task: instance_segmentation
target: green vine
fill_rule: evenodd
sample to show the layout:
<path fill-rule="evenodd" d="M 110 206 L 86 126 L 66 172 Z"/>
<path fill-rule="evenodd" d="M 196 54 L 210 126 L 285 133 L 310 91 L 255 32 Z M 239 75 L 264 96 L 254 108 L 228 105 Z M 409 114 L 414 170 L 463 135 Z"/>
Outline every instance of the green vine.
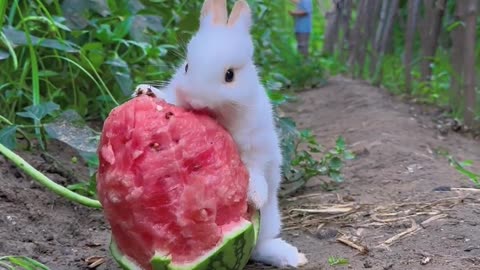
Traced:
<path fill-rule="evenodd" d="M 56 183 L 39 171 L 33 167 L 21 157 L 0 143 L 0 153 L 2 154 L 28 175 L 34 179 L 37 182 L 48 189 L 61 196 L 69 200 L 80 204 L 88 207 L 100 209 L 102 207 L 99 201 L 83 196 L 64 187 Z"/>

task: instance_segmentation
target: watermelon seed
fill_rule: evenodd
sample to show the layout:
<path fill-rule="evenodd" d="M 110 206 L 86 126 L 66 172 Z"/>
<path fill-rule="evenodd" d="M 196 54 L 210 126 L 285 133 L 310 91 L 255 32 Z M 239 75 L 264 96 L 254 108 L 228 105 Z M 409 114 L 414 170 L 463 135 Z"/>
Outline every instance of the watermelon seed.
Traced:
<path fill-rule="evenodd" d="M 202 166 L 197 164 L 193 166 L 192 170 L 195 171 L 199 171 L 200 170 Z"/>
<path fill-rule="evenodd" d="M 194 217 L 194 220 L 201 222 L 203 222 L 208 221 L 210 216 L 214 215 L 213 211 L 207 208 L 203 208 L 199 210 Z"/>
<path fill-rule="evenodd" d="M 171 116 L 175 115 L 172 113 L 174 112 L 167 112 L 165 115 L 165 117 L 167 120 L 171 118 Z"/>
<path fill-rule="evenodd" d="M 160 145 L 159 144 L 155 142 L 156 143 L 152 143 L 151 142 L 150 147 L 156 150 L 157 151 L 161 150 L 160 149 Z"/>

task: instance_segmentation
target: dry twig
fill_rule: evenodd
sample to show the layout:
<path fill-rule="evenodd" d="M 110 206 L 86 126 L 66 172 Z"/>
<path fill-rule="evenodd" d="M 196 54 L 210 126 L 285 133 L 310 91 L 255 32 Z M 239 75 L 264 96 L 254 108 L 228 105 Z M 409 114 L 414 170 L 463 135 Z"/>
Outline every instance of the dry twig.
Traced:
<path fill-rule="evenodd" d="M 381 246 L 386 245 L 384 246 L 388 246 L 405 236 L 406 236 L 415 232 L 421 228 L 412 218 L 411 221 L 412 224 L 410 228 L 388 239 L 381 244 Z"/>
<path fill-rule="evenodd" d="M 337 237 L 337 241 L 346 245 L 357 250 L 362 254 L 364 254 L 368 253 L 368 249 L 367 247 L 356 243 L 350 240 L 345 236 L 344 235 L 338 238 Z"/>
<path fill-rule="evenodd" d="M 480 192 L 480 189 L 474 188 L 451 188 L 452 191 L 464 191 L 471 192 L 475 193 Z"/>

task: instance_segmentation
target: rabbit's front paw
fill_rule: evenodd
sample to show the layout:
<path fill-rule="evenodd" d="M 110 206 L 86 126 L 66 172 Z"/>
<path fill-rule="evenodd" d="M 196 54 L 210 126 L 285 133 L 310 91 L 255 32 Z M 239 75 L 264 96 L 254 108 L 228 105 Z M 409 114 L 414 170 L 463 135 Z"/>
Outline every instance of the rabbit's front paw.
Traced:
<path fill-rule="evenodd" d="M 280 238 L 276 238 L 263 241 L 258 244 L 252 256 L 253 260 L 278 267 L 282 268 L 290 266 L 296 268 L 305 265 L 308 261 L 305 254 L 299 252 L 297 248 Z"/>
<path fill-rule="evenodd" d="M 145 84 L 141 84 L 137 86 L 132 95 L 132 97 L 137 97 L 141 95 L 147 95 L 152 97 L 156 97 L 155 90 L 158 90 L 153 87 L 149 85 Z"/>
<path fill-rule="evenodd" d="M 262 208 L 265 203 L 267 202 L 268 198 L 268 186 L 266 181 L 264 177 L 256 174 L 251 174 L 249 183 L 248 196 L 248 201 L 254 205 L 256 209 L 258 209 Z"/>

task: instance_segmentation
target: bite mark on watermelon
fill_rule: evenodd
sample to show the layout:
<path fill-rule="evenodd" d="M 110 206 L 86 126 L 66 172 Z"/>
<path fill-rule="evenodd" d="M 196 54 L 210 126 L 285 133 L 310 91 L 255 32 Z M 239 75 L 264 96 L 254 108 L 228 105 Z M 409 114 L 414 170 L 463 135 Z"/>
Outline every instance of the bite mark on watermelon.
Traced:
<path fill-rule="evenodd" d="M 97 186 L 98 196 L 112 230 L 111 251 L 117 261 L 127 269 L 215 269 L 206 267 L 211 263 L 224 263 L 230 265 L 227 269 L 243 269 L 249 258 L 258 232 L 258 214 L 249 208 L 247 201 L 248 173 L 240 158 L 237 148 L 230 134 L 206 113 L 191 112 L 153 97 L 143 95 L 132 99 L 114 109 L 105 121 L 98 151 L 100 164 L 97 176 Z"/>

